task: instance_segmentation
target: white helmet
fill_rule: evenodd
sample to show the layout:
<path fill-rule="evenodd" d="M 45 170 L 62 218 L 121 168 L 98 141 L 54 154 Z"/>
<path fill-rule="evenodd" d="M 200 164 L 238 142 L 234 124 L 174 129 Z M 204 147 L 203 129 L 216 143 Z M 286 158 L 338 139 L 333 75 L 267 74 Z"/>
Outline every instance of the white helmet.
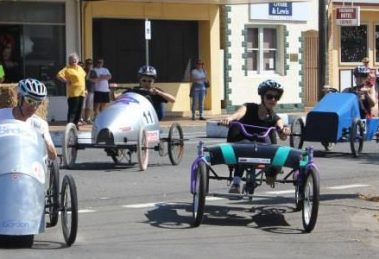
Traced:
<path fill-rule="evenodd" d="M 30 78 L 19 80 L 17 90 L 20 95 L 24 97 L 27 96 L 39 101 L 43 101 L 46 98 L 47 94 L 47 90 L 44 84 L 38 80 Z"/>

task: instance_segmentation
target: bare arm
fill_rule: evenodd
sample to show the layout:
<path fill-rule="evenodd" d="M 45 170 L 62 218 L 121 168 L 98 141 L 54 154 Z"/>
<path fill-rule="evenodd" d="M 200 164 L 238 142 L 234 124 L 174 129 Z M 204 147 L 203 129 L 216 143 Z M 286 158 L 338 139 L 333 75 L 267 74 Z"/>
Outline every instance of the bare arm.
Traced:
<path fill-rule="evenodd" d="M 160 96 L 166 100 L 166 101 L 171 102 L 175 102 L 176 98 L 172 95 L 158 88 L 152 88 L 152 93 Z"/>
<path fill-rule="evenodd" d="M 221 124 L 226 126 L 229 125 L 230 122 L 236 120 L 240 120 L 246 113 L 247 109 L 245 105 L 243 105 L 239 107 L 233 114 L 228 116 L 228 117 L 221 119 L 220 122 Z"/>
<path fill-rule="evenodd" d="M 284 123 L 282 119 L 279 119 L 276 124 L 277 130 L 278 130 L 278 134 L 281 140 L 286 140 L 287 138 L 287 136 L 289 136 L 291 132 L 290 128 L 284 125 Z"/>

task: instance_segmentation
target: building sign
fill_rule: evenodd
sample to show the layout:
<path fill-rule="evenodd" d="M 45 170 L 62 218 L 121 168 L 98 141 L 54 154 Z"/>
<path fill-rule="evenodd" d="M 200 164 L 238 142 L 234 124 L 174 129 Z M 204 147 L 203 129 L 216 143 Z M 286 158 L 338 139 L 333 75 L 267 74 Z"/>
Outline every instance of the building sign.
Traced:
<path fill-rule="evenodd" d="M 358 6 L 354 6 L 349 7 L 337 7 L 336 10 L 336 24 L 342 26 L 360 26 L 360 7 Z"/>
<path fill-rule="evenodd" d="M 292 16 L 292 2 L 287 2 L 283 3 L 269 3 L 268 7 L 269 9 L 269 15 L 284 16 Z"/>
<path fill-rule="evenodd" d="M 251 4 L 249 6 L 249 20 L 265 20 L 291 22 L 306 22 L 311 18 L 310 7 L 309 2 L 305 1 L 306 2 L 291 2 L 285 1 L 281 2 L 275 1 L 269 3 Z"/>

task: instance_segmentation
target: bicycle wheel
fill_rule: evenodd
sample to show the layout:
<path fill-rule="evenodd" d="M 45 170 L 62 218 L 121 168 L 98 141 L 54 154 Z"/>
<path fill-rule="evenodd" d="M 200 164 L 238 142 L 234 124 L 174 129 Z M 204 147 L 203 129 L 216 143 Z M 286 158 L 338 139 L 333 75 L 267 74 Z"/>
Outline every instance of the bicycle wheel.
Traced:
<path fill-rule="evenodd" d="M 143 127 L 141 127 L 139 131 L 137 145 L 137 153 L 139 165 L 139 167 L 141 171 L 145 171 L 147 169 L 148 165 L 149 156 L 148 143 L 146 136 L 146 133 Z"/>
<path fill-rule="evenodd" d="M 51 164 L 50 166 L 49 179 L 49 186 L 46 195 L 46 206 L 48 210 L 49 216 L 49 220 L 47 223 L 47 227 L 51 227 L 56 226 L 57 222 L 58 222 L 59 212 L 59 185 L 59 177 L 60 179 L 59 172 L 59 168 L 58 163 L 55 159 Z"/>
<path fill-rule="evenodd" d="M 359 119 L 355 119 L 352 124 L 351 128 L 350 129 L 350 143 L 351 151 L 354 157 L 358 157 L 361 152 L 363 148 L 364 136 L 364 129 L 362 121 Z"/>
<path fill-rule="evenodd" d="M 77 233 L 78 221 L 78 206 L 76 185 L 74 179 L 71 175 L 65 175 L 62 182 L 61 205 L 62 206 L 61 210 L 61 216 L 63 235 L 67 246 L 71 246 L 75 241 Z"/>
<path fill-rule="evenodd" d="M 196 173 L 195 193 L 193 193 L 193 225 L 194 227 L 198 227 L 201 223 L 202 221 L 205 208 L 205 199 L 207 191 L 207 170 L 205 162 L 201 161 L 198 166 Z"/>
<path fill-rule="evenodd" d="M 170 128 L 169 130 L 168 139 L 168 151 L 170 162 L 174 165 L 178 165 L 181 161 L 183 156 L 184 150 L 183 131 L 181 127 L 178 123 L 173 123 Z"/>
<path fill-rule="evenodd" d="M 75 163 L 77 155 L 77 150 L 78 132 L 76 126 L 72 123 L 68 123 L 66 126 L 64 135 L 63 139 L 62 148 L 63 164 L 65 168 L 72 169 Z"/>
<path fill-rule="evenodd" d="M 309 167 L 306 172 L 306 177 L 302 189 L 303 204 L 302 215 L 303 226 L 306 232 L 311 232 L 314 228 L 317 220 L 320 194 L 319 193 L 319 178 L 317 170 L 313 167 Z"/>
<path fill-rule="evenodd" d="M 304 139 L 303 141 L 304 127 L 304 123 L 302 119 L 302 118 L 299 117 L 294 120 L 291 125 L 290 144 L 290 146 L 296 148 L 301 149 L 303 145 Z"/>

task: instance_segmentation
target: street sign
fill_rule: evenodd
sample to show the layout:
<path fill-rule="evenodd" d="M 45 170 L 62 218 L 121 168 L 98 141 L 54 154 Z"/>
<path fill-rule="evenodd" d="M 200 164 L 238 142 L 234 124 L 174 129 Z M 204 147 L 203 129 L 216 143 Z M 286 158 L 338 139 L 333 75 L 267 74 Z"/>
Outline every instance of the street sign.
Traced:
<path fill-rule="evenodd" d="M 284 2 L 280 3 L 269 3 L 269 15 L 278 16 L 292 16 L 292 2 Z"/>
<path fill-rule="evenodd" d="M 148 20 L 146 20 L 145 23 L 145 39 L 147 40 L 151 40 L 151 22 Z"/>
<path fill-rule="evenodd" d="M 342 26 L 360 26 L 360 7 L 358 6 L 353 6 L 349 7 L 337 7 L 336 10 L 336 24 Z"/>

